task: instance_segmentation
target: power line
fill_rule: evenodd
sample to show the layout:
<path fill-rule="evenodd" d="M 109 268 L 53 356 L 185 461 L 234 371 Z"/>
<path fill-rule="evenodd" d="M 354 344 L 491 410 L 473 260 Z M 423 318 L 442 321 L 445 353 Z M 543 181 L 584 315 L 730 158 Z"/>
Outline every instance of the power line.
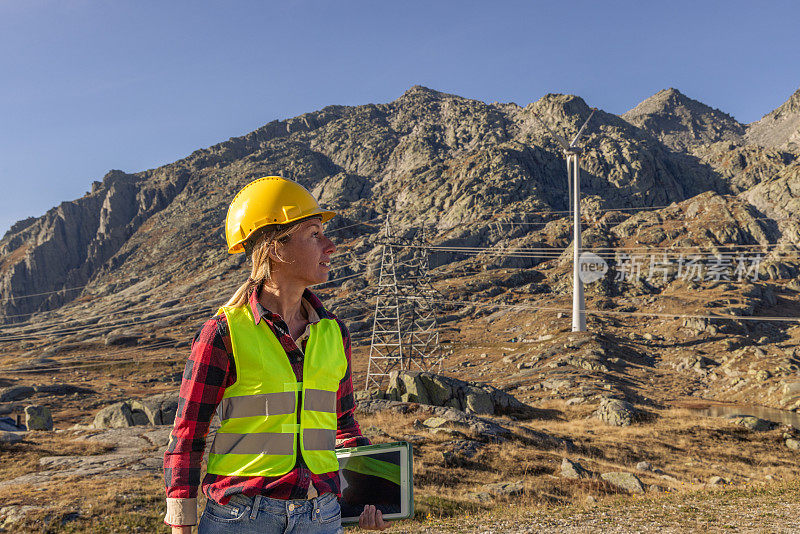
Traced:
<path fill-rule="evenodd" d="M 336 228 L 332 230 L 325 231 L 326 234 L 330 234 L 349 228 L 361 225 L 367 225 L 371 222 L 383 218 L 383 215 L 379 215 L 365 221 L 361 221 L 345 226 Z"/>
<path fill-rule="evenodd" d="M 65 327 L 60 329 L 43 331 L 39 330 L 38 334 L 25 336 L 24 333 L 0 336 L 0 342 L 24 341 L 25 340 L 38 339 L 55 335 L 65 335 L 77 333 L 91 333 L 126 326 L 142 326 L 166 319 L 170 319 L 170 315 L 161 315 L 159 316 L 138 320 L 134 319 L 130 320 L 123 320 L 118 322 L 93 325 L 78 325 L 71 327 Z M 196 304 L 173 309 L 171 312 L 178 313 L 189 310 L 198 309 L 194 312 L 189 315 L 209 314 L 208 308 L 203 308 L 197 309 Z M 319 285 L 324 285 L 360 276 L 364 273 L 356 273 L 356 274 L 335 278 Z M 212 288 L 204 292 L 219 292 L 219 288 Z M 211 312 L 220 306 L 211 306 Z M 136 310 L 124 312 L 133 314 Z"/>
<path fill-rule="evenodd" d="M 671 319 L 679 318 L 737 320 L 783 322 L 800 323 L 800 318 L 765 316 L 751 316 L 717 315 L 712 314 L 702 315 L 671 313 L 660 313 L 628 312 L 608 310 L 597 310 L 585 309 L 584 312 L 588 314 L 603 315 L 615 315 L 639 317 L 655 317 Z M 568 312 L 572 309 L 562 308 L 556 308 L 519 304 L 514 304 L 486 303 L 467 301 L 437 299 L 435 302 L 442 304 L 459 304 L 467 306 L 478 306 L 498 308 L 521 309 L 540 311 Z"/>
<path fill-rule="evenodd" d="M 81 289 L 88 287 L 89 283 L 85 285 L 51 291 L 39 293 L 17 296 L 10 295 L 7 300 L 17 300 L 25 298 L 29 298 L 33 297 L 40 296 L 74 290 Z"/>
<path fill-rule="evenodd" d="M 35 315 L 38 313 L 47 313 L 35 311 L 33 312 L 18 314 L 12 314 L 0 316 L 0 319 L 14 317 L 21 317 Z M 353 260 L 352 262 L 339 266 L 334 266 L 338 269 L 361 265 L 366 262 L 359 260 Z M 20 298 L 61 292 L 62 290 L 30 295 L 24 295 L 13 298 Z M 125 310 L 125 313 L 147 309 L 149 305 L 143 305 L 132 310 Z M 80 302 L 82 304 L 103 298 L 103 296 L 96 296 Z M 218 292 L 219 288 L 211 288 L 199 293 L 202 294 L 214 291 L 214 292 Z M 71 289 L 79 289 L 88 287 L 92 284 L 86 284 L 86 285 L 73 288 Z M 25 323 L 18 323 L 12 326 L 17 327 L 24 326 Z M 89 320 L 85 318 L 80 320 L 82 321 Z M 129 288 L 125 288 L 120 291 L 123 291 Z M 230 288 L 231 291 L 237 288 Z M 89 318 L 97 317 L 98 316 L 93 316 Z M 102 315 L 101 318 L 106 316 Z M 192 296 L 198 296 L 196 294 Z"/>

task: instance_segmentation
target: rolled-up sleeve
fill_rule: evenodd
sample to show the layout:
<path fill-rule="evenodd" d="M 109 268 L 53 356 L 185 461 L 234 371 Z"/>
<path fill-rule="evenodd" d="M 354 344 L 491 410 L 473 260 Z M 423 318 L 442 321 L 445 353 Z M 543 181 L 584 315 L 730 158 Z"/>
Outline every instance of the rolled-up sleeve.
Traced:
<path fill-rule="evenodd" d="M 182 378 L 176 415 L 168 446 L 164 456 L 164 474 L 167 502 L 167 511 L 164 522 L 177 527 L 197 524 L 197 494 L 201 473 L 201 466 L 211 419 L 234 373 L 230 360 L 230 343 L 224 316 L 217 316 L 205 323 L 195 336 Z"/>

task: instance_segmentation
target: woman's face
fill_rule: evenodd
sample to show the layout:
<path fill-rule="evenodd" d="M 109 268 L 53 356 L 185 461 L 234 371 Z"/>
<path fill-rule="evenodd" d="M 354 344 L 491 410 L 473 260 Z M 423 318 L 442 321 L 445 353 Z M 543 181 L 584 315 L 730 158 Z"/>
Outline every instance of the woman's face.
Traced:
<path fill-rule="evenodd" d="M 299 224 L 297 230 L 293 232 L 288 242 L 277 247 L 277 254 L 282 261 L 276 264 L 281 279 L 295 281 L 306 287 L 322 283 L 328 280 L 330 269 L 330 256 L 337 249 L 332 241 L 324 235 L 321 221 L 317 219 L 309 219 Z"/>

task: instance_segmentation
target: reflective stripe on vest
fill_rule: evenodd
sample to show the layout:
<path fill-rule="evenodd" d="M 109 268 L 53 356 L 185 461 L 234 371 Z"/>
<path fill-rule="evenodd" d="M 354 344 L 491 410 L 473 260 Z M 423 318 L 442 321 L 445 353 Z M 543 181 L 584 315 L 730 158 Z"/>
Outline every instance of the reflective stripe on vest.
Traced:
<path fill-rule="evenodd" d="M 250 305 L 235 308 L 221 308 L 220 313 L 225 313 L 231 337 L 237 381 L 225 390 L 218 412 L 222 423 L 213 442 L 208 462 L 208 473 L 235 476 L 280 476 L 290 471 L 296 465 L 298 440 L 303 458 L 312 473 L 321 474 L 339 470 L 334 450 L 337 424 L 336 393 L 347 367 L 340 327 L 333 319 L 323 319 L 311 326 L 303 363 L 304 382 L 298 383 L 288 358 L 279 341 L 266 324 L 255 325 Z"/>

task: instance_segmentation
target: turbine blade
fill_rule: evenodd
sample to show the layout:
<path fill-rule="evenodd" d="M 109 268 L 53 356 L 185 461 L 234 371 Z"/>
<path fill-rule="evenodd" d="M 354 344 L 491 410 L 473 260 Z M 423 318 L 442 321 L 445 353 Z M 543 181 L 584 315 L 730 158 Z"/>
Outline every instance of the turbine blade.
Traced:
<path fill-rule="evenodd" d="M 557 134 L 546 125 L 545 122 L 540 119 L 535 113 L 531 112 L 533 116 L 539 123 L 543 125 L 546 129 L 566 151 L 570 148 L 569 145 L 565 139 Z"/>
<path fill-rule="evenodd" d="M 584 130 L 594 114 L 595 114 L 596 110 L 596 108 L 592 108 L 592 112 L 579 130 L 577 134 L 573 140 L 570 145 L 570 147 L 574 147 L 584 131 Z"/>

